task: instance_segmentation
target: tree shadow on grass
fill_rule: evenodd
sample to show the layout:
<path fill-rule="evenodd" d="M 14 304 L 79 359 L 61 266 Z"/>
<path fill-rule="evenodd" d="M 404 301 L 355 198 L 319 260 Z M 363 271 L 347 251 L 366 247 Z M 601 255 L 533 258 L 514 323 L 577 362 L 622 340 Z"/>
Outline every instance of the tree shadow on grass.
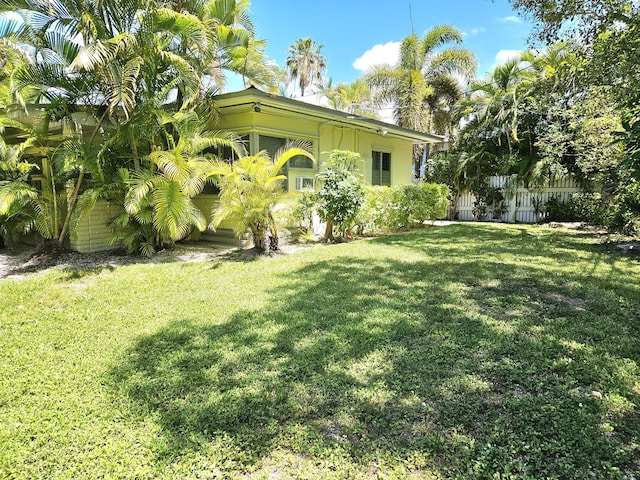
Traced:
<path fill-rule="evenodd" d="M 491 260 L 498 262 L 505 256 L 513 255 L 525 261 L 533 262 L 531 266 L 535 266 L 539 259 L 552 258 L 561 264 L 572 264 L 576 262 L 576 255 L 580 256 L 581 262 L 587 261 L 588 268 L 581 272 L 584 276 L 594 274 L 603 264 L 608 268 L 607 279 L 614 279 L 621 273 L 616 262 L 621 260 L 630 265 L 640 265 L 640 256 L 624 254 L 613 244 L 604 240 L 592 232 L 573 232 L 569 236 L 566 231 L 546 228 L 541 225 L 534 230 L 529 226 L 506 225 L 494 224 L 486 225 L 476 223 L 472 224 L 457 224 L 433 228 L 427 237 L 419 231 L 414 231 L 401 235 L 394 235 L 376 238 L 374 242 L 427 252 L 436 255 L 447 255 L 454 258 L 464 255 L 484 261 Z M 597 274 L 602 277 L 602 273 Z"/>
<path fill-rule="evenodd" d="M 229 316 L 203 313 L 202 317 L 178 319 L 166 328 L 138 340 L 112 372 L 113 385 L 130 399 L 133 414 L 143 420 L 154 419 L 162 434 L 153 448 L 160 462 L 171 463 L 180 457 L 200 455 L 234 473 L 255 470 L 276 450 L 311 458 L 318 466 L 330 462 L 339 475 L 420 471 L 460 478 L 491 478 L 496 473 L 517 478 L 623 478 L 617 469 L 632 471 L 638 464 L 639 416 L 637 318 L 622 312 L 616 322 L 588 304 L 572 305 L 561 300 L 545 302 L 549 283 L 527 265 L 496 267 L 449 262 L 444 245 L 441 258 L 405 261 L 380 258 L 365 261 L 352 255 L 306 265 L 285 280 L 266 307 L 255 310 L 241 310 Z M 612 333 L 612 329 L 632 339 L 600 338 L 598 332 Z M 409 247 L 421 249 L 409 236 L 400 236 Z M 636 287 L 616 295 L 637 293 Z M 638 299 L 629 308 L 638 309 Z"/>

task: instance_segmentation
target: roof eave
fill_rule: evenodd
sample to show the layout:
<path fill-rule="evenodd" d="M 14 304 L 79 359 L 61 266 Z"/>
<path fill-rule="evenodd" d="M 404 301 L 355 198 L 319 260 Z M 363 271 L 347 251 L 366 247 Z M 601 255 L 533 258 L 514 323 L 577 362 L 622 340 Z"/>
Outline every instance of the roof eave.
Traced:
<path fill-rule="evenodd" d="M 340 111 L 300 101 L 266 93 L 254 87 L 237 92 L 232 92 L 216 96 L 216 100 L 221 108 L 253 102 L 299 113 L 310 113 L 327 121 L 333 121 L 380 132 L 385 131 L 386 135 L 410 140 L 416 143 L 440 143 L 445 141 L 444 137 L 415 131 L 378 120 L 356 116 Z"/>

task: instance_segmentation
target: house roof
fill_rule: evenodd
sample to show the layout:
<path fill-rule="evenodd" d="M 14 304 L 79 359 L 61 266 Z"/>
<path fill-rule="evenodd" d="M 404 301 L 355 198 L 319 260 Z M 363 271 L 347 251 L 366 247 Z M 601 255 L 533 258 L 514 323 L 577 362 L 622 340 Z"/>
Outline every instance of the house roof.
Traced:
<path fill-rule="evenodd" d="M 378 132 L 386 132 L 385 135 L 410 140 L 414 143 L 442 143 L 445 139 L 441 136 L 419 132 L 392 124 L 377 120 L 353 115 L 345 112 L 276 95 L 269 94 L 254 87 L 250 87 L 244 90 L 222 94 L 215 97 L 217 104 L 220 109 L 242 106 L 248 106 L 252 108 L 256 106 L 272 108 L 282 111 L 315 117 L 324 123 L 334 122 L 360 129 L 370 130 Z"/>

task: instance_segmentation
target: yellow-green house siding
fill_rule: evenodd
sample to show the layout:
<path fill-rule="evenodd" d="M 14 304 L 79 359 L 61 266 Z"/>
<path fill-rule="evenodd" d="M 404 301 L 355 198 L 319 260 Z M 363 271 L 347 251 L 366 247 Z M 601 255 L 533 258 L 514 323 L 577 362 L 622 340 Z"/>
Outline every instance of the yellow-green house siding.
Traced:
<path fill-rule="evenodd" d="M 76 227 L 70 235 L 70 248 L 81 253 L 91 253 L 113 249 L 118 247 L 110 244 L 109 239 L 111 235 L 111 230 L 108 224 L 109 220 L 116 214 L 116 207 L 104 201 L 99 201 L 92 209 L 82 215 Z"/>
<path fill-rule="evenodd" d="M 256 113 L 251 109 L 223 114 L 219 128 L 244 134 L 249 134 L 252 154 L 260 150 L 259 135 L 296 139 L 311 142 L 316 160 L 315 169 L 289 169 L 288 174 L 288 191 L 295 191 L 296 177 L 313 177 L 330 151 L 337 149 L 354 151 L 360 154 L 363 161 L 360 172 L 367 183 L 371 183 L 372 165 L 372 151 L 390 152 L 391 156 L 391 185 L 412 183 L 412 143 L 404 139 L 384 135 L 375 131 L 363 131 L 348 125 L 333 124 L 321 119 L 309 118 L 302 114 L 291 113 L 287 118 L 280 112 L 270 113 L 268 107 L 262 107 L 260 112 Z"/>

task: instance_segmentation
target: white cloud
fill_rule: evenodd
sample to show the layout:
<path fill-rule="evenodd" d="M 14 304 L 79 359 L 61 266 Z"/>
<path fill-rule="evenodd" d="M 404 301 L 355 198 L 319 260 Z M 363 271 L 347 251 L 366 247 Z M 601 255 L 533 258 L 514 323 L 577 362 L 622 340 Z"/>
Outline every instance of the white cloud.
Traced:
<path fill-rule="evenodd" d="M 521 52 L 518 50 L 500 50 L 496 55 L 496 59 L 498 63 L 499 64 L 503 64 L 510 60 L 519 58 Z"/>
<path fill-rule="evenodd" d="M 353 67 L 361 71 L 365 71 L 375 65 L 380 65 L 385 64 L 394 65 L 398 62 L 400 51 L 400 42 L 395 42 L 391 41 L 384 44 L 380 44 L 374 45 L 371 49 L 367 50 L 364 54 L 354 61 Z"/>
<path fill-rule="evenodd" d="M 509 16 L 500 18 L 499 21 L 502 23 L 522 23 L 522 20 L 518 17 L 514 15 L 515 16 Z"/>
<path fill-rule="evenodd" d="M 475 36 L 485 32 L 487 31 L 487 29 L 483 27 L 478 27 L 480 28 L 473 28 L 467 31 L 463 31 L 462 34 L 463 37 L 471 36 Z"/>

